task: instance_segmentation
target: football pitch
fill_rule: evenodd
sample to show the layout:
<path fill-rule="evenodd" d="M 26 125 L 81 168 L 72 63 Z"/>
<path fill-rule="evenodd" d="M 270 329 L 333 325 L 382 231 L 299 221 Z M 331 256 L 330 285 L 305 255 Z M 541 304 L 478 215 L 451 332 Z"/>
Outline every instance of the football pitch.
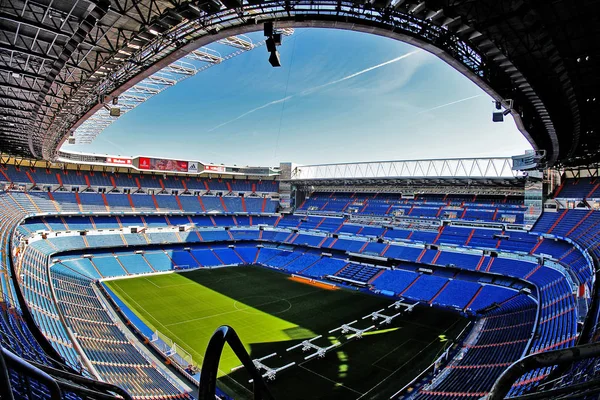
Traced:
<path fill-rule="evenodd" d="M 278 373 L 276 380 L 267 383 L 276 399 L 386 399 L 415 377 L 439 356 L 448 340 L 452 340 L 469 322 L 456 314 L 433 308 L 418 307 L 412 313 L 394 319 L 390 325 L 381 325 L 364 334 L 363 338 L 350 340 L 339 332 L 327 333 L 332 329 L 356 320 L 355 326 L 362 328 L 372 325 L 372 321 L 361 317 L 391 305 L 394 300 L 343 289 L 330 290 L 294 280 L 290 276 L 260 267 L 231 267 L 109 281 L 107 285 L 152 329 L 157 329 L 191 354 L 200 367 L 208 341 L 217 327 L 228 324 L 235 329 L 253 360 L 277 352 L 264 363 L 274 368 L 295 362 L 294 366 Z M 219 366 L 219 386 L 235 399 L 252 398 L 248 375 L 243 369 L 231 372 L 240 362 L 226 345 Z M 324 347 L 338 342 L 342 343 L 321 359 L 317 357 L 306 361 L 300 348 L 287 352 L 287 348 L 318 335 L 323 335 L 315 344 Z M 385 314 L 394 314 L 393 309 L 386 309 Z"/>

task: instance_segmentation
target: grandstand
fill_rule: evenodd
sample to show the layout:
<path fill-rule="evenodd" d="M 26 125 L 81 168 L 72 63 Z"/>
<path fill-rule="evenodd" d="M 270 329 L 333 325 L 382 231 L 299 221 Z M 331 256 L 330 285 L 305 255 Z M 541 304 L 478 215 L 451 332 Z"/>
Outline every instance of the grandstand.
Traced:
<path fill-rule="evenodd" d="M 331 2 L 327 0 L 285 2 L 216 0 L 166 2 L 142 0 L 130 4 L 112 0 L 4 1 L 0 13 L 0 399 L 337 399 L 596 399 L 600 392 L 600 299 L 596 277 L 600 256 L 600 146 L 597 117 L 598 2 L 458 1 Z M 535 151 L 514 157 L 413 160 L 335 164 L 243 167 L 189 160 L 65 152 L 61 144 L 89 142 L 117 118 L 184 79 L 262 45 L 243 35 L 275 25 L 275 34 L 292 35 L 295 27 L 317 26 L 363 31 L 405 41 L 435 54 L 489 94 L 496 104 L 495 118 L 510 114 Z M 207 46 L 215 41 L 231 50 L 224 56 Z"/>
<path fill-rule="evenodd" d="M 319 391 L 332 397 L 367 393 L 376 385 L 381 397 L 420 398 L 487 395 L 498 376 L 513 362 L 526 355 L 572 347 L 595 336 L 597 317 L 595 301 L 596 213 L 580 203 L 592 200 L 595 179 L 565 179 L 533 227 L 524 226 L 529 208 L 522 176 L 503 177 L 511 186 L 481 185 L 470 195 L 458 184 L 450 192 L 434 194 L 436 189 L 424 185 L 421 193 L 387 193 L 383 191 L 338 191 L 333 187 L 303 192 L 304 181 L 299 180 L 294 213 L 278 213 L 279 180 L 219 179 L 146 175 L 133 170 L 119 176 L 119 184 L 109 189 L 91 184 L 92 171 L 81 170 L 65 184 L 70 170 L 8 164 L 1 167 L 5 190 L 0 197 L 7 232 L 14 232 L 11 268 L 4 270 L 2 285 L 7 323 L 6 346 L 27 359 L 59 364 L 72 373 L 111 382 L 134 396 L 193 396 L 193 386 L 199 383 L 199 362 L 214 324 L 213 312 L 203 308 L 192 315 L 206 315 L 211 324 L 191 325 L 192 331 L 206 331 L 199 342 L 190 337 L 185 314 L 173 320 L 173 308 L 147 302 L 148 278 L 122 279 L 157 275 L 152 284 L 158 291 L 152 298 L 172 297 L 176 303 L 186 299 L 160 289 L 178 285 L 165 273 L 195 271 L 193 280 L 237 299 L 256 298 L 267 322 L 288 308 L 308 306 L 290 301 L 295 290 L 274 276 L 247 269 L 254 265 L 293 276 L 301 282 L 341 289 L 349 306 L 338 312 L 347 319 L 363 317 L 352 312 L 354 299 L 348 289 L 372 295 L 379 303 L 358 313 L 367 314 L 398 299 L 423 313 L 444 312 L 442 320 L 456 314 L 459 329 L 444 331 L 453 345 L 438 347 L 424 360 L 436 366 L 433 370 L 422 364 L 425 375 L 411 374 L 387 360 L 387 369 L 397 370 L 392 381 L 382 374 L 362 386 L 330 385 L 338 378 L 315 361 L 310 370 L 326 378 L 313 380 Z M 509 392 L 513 397 L 536 389 L 552 376 L 554 368 L 537 368 L 520 378 Z M 232 267 L 234 278 L 256 279 L 274 287 L 264 292 L 252 287 L 219 286 L 212 268 Z M 220 373 L 219 383 L 229 396 L 243 397 L 245 389 L 236 388 L 244 373 Z M 310 396 L 282 370 L 273 391 L 281 396 L 290 388 Z M 317 334 L 326 328 L 297 315 L 297 328 Z M 45 338 L 35 353 L 11 337 Z M 370 359 L 356 344 L 344 343 L 350 356 Z M 485 377 L 474 384 L 467 378 L 472 370 L 481 370 Z M 226 368 L 235 368 L 235 356 L 230 353 L 223 362 Z M 385 355 L 383 341 L 374 342 L 375 354 Z M 321 307 L 328 295 L 311 293 Z M 172 361 L 170 370 L 159 367 L 161 358 Z M 237 328 L 252 341 L 256 331 Z M 202 295 L 200 303 L 224 301 Z M 281 342 L 292 345 L 304 335 Z M 151 193 L 150 188 L 164 188 L 164 193 Z M 407 324 L 408 314 L 395 321 Z M 165 312 L 164 318 L 155 316 L 159 309 Z M 131 385 L 131 376 L 143 383 Z M 261 351 L 282 349 L 273 345 Z M 226 303 L 215 310 L 232 307 Z"/>

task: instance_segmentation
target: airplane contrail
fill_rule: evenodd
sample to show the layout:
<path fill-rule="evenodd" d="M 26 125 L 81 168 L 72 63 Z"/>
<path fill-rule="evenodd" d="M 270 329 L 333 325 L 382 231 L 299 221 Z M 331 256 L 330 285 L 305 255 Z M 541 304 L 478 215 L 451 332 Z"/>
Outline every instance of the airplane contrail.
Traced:
<path fill-rule="evenodd" d="M 473 99 L 483 96 L 481 95 L 476 95 L 474 96 L 468 97 L 466 98 L 451 102 L 441 105 L 425 110 L 422 111 L 416 114 L 418 115 L 436 110 L 443 108 L 460 103 Z"/>
<path fill-rule="evenodd" d="M 329 86 L 354 78 L 363 74 L 390 64 L 400 61 L 422 51 L 420 50 L 416 50 L 411 52 L 379 64 L 367 68 L 344 77 L 324 84 L 307 89 L 295 94 L 290 95 L 280 99 L 269 102 L 248 111 L 232 119 L 215 126 L 206 132 L 211 132 L 255 112 L 270 106 L 284 102 L 298 96 L 306 95 L 322 89 Z"/>

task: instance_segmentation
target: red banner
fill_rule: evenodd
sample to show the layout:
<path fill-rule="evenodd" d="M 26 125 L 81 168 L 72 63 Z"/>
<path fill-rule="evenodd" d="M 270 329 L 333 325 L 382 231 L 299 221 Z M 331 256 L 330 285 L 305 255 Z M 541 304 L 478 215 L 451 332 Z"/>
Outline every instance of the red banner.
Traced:
<path fill-rule="evenodd" d="M 132 163 L 132 159 L 127 158 L 107 157 L 106 160 L 106 162 L 112 164 L 127 165 L 131 165 Z"/>
<path fill-rule="evenodd" d="M 147 170 L 150 169 L 150 159 L 145 157 L 140 157 L 139 160 L 139 169 L 143 169 Z"/>
<path fill-rule="evenodd" d="M 147 170 L 169 171 L 178 172 L 188 172 L 188 162 L 186 161 L 171 160 L 165 159 L 157 159 L 145 157 L 139 157 L 139 164 L 137 168 Z"/>
<path fill-rule="evenodd" d="M 221 172 L 225 172 L 226 170 L 224 166 L 209 165 L 205 165 L 204 168 L 204 170 L 208 171 Z"/>

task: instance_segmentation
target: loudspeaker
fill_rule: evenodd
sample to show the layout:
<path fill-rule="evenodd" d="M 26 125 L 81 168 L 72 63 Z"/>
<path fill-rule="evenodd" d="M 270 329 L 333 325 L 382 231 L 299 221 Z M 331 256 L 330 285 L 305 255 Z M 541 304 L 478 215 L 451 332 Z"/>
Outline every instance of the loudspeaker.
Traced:
<path fill-rule="evenodd" d="M 281 67 L 279 51 L 273 51 L 270 56 L 269 59 L 270 64 L 274 67 Z"/>
<path fill-rule="evenodd" d="M 198 6 L 200 9 L 208 14 L 214 13 L 218 12 L 221 8 L 221 4 L 218 1 L 214 0 L 204 0 L 199 3 Z"/>
<path fill-rule="evenodd" d="M 503 112 L 494 112 L 493 115 L 493 122 L 503 122 L 504 120 L 504 116 Z"/>
<path fill-rule="evenodd" d="M 281 33 L 276 33 L 272 35 L 274 42 L 276 46 L 280 46 L 282 42 L 282 37 Z"/>
<path fill-rule="evenodd" d="M 270 37 L 266 40 L 265 44 L 266 44 L 267 51 L 271 53 L 272 52 L 276 51 L 276 44 L 273 38 L 271 37 Z"/>
<path fill-rule="evenodd" d="M 187 3 L 178 8 L 178 13 L 184 18 L 188 20 L 194 20 L 199 18 L 201 14 L 199 8 L 191 4 Z"/>
<path fill-rule="evenodd" d="M 264 25 L 264 36 L 267 37 L 271 37 L 273 34 L 273 23 L 271 22 L 265 22 Z"/>
<path fill-rule="evenodd" d="M 240 8 L 242 5 L 242 1 L 240 0 L 221 0 L 223 4 L 224 4 L 226 8 L 231 9 Z"/>

